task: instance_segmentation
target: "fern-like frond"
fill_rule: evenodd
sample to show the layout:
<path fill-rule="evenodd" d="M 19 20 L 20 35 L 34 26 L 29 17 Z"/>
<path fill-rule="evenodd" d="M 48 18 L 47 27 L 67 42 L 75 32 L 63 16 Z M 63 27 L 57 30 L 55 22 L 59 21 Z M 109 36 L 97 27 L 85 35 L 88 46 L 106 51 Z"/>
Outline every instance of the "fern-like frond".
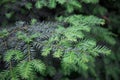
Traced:
<path fill-rule="evenodd" d="M 96 38 L 100 40 L 105 41 L 110 44 L 112 44 L 112 45 L 116 43 L 115 39 L 114 38 L 115 35 L 113 33 L 106 29 L 98 26 L 98 28 L 96 25 L 95 29 L 93 26 L 91 32 L 96 35 Z"/>
<path fill-rule="evenodd" d="M 111 50 L 104 46 L 103 47 L 99 46 L 98 46 L 94 48 L 93 51 L 93 56 L 95 52 L 96 53 L 101 53 L 105 55 L 107 55 L 111 54 Z"/>
<path fill-rule="evenodd" d="M 91 15 L 91 16 L 75 15 L 71 15 L 73 16 L 66 17 L 64 20 L 64 21 L 77 26 L 86 25 L 98 25 L 102 24 L 102 26 L 105 22 L 104 19 L 101 19 L 97 17 Z"/>
<path fill-rule="evenodd" d="M 33 60 L 30 62 L 33 68 L 38 72 L 42 74 L 44 74 L 45 70 L 46 70 L 46 66 L 45 65 L 42 61 L 38 60 L 34 60 L 36 59 Z"/>
<path fill-rule="evenodd" d="M 9 32 L 5 29 L 1 30 L 3 31 L 0 31 L 0 38 L 4 38 L 4 37 L 8 36 Z"/>
<path fill-rule="evenodd" d="M 10 79 L 10 74 L 9 76 L 10 72 L 9 70 L 3 70 L 5 71 L 0 72 L 0 79 L 2 80 L 6 80 Z"/>
<path fill-rule="evenodd" d="M 82 2 L 87 3 L 91 3 L 95 4 L 99 2 L 99 0 L 82 0 Z"/>
<path fill-rule="evenodd" d="M 55 58 L 59 58 L 62 57 L 63 53 L 64 52 L 60 49 L 59 49 L 54 52 L 56 53 L 53 53 L 53 55 Z"/>
<path fill-rule="evenodd" d="M 33 74 L 33 70 L 31 64 L 29 63 L 31 62 L 23 61 L 17 65 L 18 69 L 18 71 L 20 75 L 23 79 L 29 79 L 31 75 L 32 77 Z"/>
<path fill-rule="evenodd" d="M 50 46 L 45 46 L 44 48 L 43 46 L 42 53 L 41 55 L 44 56 L 48 56 L 46 55 L 50 54 L 51 48 Z"/>
<path fill-rule="evenodd" d="M 19 60 L 21 60 L 23 56 L 23 53 L 21 51 L 17 50 L 8 50 L 5 55 L 4 57 L 4 61 L 10 62 L 12 59 Z"/>
<path fill-rule="evenodd" d="M 18 31 L 17 34 L 18 39 L 20 39 L 26 42 L 27 43 L 33 42 L 32 41 L 33 39 L 40 36 L 40 34 L 38 33 L 33 34 L 29 36 L 27 34 L 20 31 Z"/>

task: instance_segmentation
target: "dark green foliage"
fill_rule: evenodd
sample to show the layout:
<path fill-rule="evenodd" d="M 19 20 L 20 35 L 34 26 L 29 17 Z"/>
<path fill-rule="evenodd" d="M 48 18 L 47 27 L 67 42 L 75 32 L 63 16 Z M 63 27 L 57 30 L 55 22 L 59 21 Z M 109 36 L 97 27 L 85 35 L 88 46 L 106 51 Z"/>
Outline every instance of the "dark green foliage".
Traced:
<path fill-rule="evenodd" d="M 58 69 L 54 69 L 57 68 L 52 61 L 56 58 L 60 59 L 60 63 L 58 68 L 62 70 L 62 72 L 59 72 L 63 75 L 69 75 L 72 73 L 71 72 L 75 71 L 82 74 L 81 70 L 86 71 L 90 69 L 89 66 L 91 65 L 87 63 L 95 64 L 94 63 L 95 57 L 98 56 L 100 55 L 98 54 L 103 54 L 107 55 L 111 53 L 111 51 L 105 47 L 100 47 L 102 46 L 97 45 L 96 41 L 94 37 L 90 39 L 88 39 L 84 38 L 92 34 L 86 35 L 92 31 L 91 28 L 96 25 L 103 24 L 103 21 L 100 19 L 96 17 L 92 16 L 87 16 L 75 15 L 73 16 L 67 17 L 62 20 L 64 22 L 60 23 L 56 22 L 53 23 L 51 22 L 48 23 L 46 22 L 37 23 L 33 25 L 28 25 L 17 27 L 18 25 L 15 27 L 11 27 L 11 29 L 8 28 L 9 36 L 7 36 L 5 43 L 7 40 L 7 46 L 5 46 L 8 51 L 0 51 L 4 53 L 3 54 L 1 54 L 6 58 L 3 59 L 7 62 L 6 65 L 10 70 L 11 73 L 8 73 L 12 76 L 11 79 L 15 77 L 13 76 L 18 76 L 22 78 L 23 79 L 27 79 L 27 80 L 31 79 L 33 80 L 36 78 L 38 73 L 42 76 L 45 75 L 55 76 L 55 73 Z M 91 17 L 94 17 L 92 18 L 99 21 L 96 22 L 90 22 Z M 49 67 L 55 71 L 52 73 L 48 71 Z M 69 24 L 69 26 L 65 26 L 62 23 L 65 23 Z M 76 18 L 84 18 L 82 21 L 78 19 L 78 21 Z M 15 72 L 13 72 L 13 69 L 15 69 Z M 9 49 L 13 49 L 14 50 L 9 50 Z M 4 39 L 4 37 L 0 39 Z M 75 19 L 77 20 L 75 21 L 74 21 Z M 48 68 L 48 69 L 46 68 L 47 66 Z M 19 75 L 17 74 L 18 72 L 19 74 Z M 108 36 L 110 35 L 105 35 Z M 5 45 L 0 45 L 3 46 Z M 5 56 L 3 55 L 4 54 L 5 54 Z M 14 39 L 14 43 L 13 41 Z"/>
<path fill-rule="evenodd" d="M 119 37 L 119 17 L 120 9 L 119 5 L 120 5 L 119 0 L 18 0 L 20 1 L 14 0 L 1 0 L 0 3 L 0 23 L 3 27 L 0 26 L 0 80 L 91 80 L 89 79 L 96 80 L 119 80 L 120 70 L 119 68 L 120 56 L 119 54 L 120 50 L 119 44 L 120 46 L 119 40 L 114 39 Z M 11 23 L 16 21 L 16 24 L 10 26 L 6 23 Z M 36 22 L 38 21 L 44 21 L 42 22 Z M 4 27 L 5 24 L 8 27 Z"/>
<path fill-rule="evenodd" d="M 23 20 L 30 21 L 28 20 L 36 18 L 38 20 L 41 18 L 40 22 L 43 18 L 43 20 L 49 20 L 46 18 L 50 18 L 51 20 L 51 17 L 54 21 L 54 16 L 61 15 L 61 14 L 64 15 L 71 13 L 73 13 L 75 10 L 84 11 L 82 6 L 83 6 L 84 2 L 86 4 L 90 3 L 95 4 L 99 2 L 99 0 L 79 0 L 81 1 L 77 0 L 22 0 L 16 1 L 18 0 L 1 0 L 0 3 L 0 8 L 2 8 L 0 14 L 0 18 L 3 18 L 0 21 L 4 22 L 1 24 L 4 25 L 10 21 L 10 22 L 14 22 L 19 20 Z M 54 14 L 53 9 L 54 9 L 59 13 Z M 57 8 L 58 4 L 60 7 Z M 44 7 L 45 9 L 45 10 L 43 9 Z M 18 16 L 20 17 L 17 17 Z"/>
<path fill-rule="evenodd" d="M 21 59 L 23 56 L 22 52 L 18 50 L 8 50 L 5 55 L 4 60 L 4 61 L 9 62 L 13 59 L 17 60 L 21 60 Z"/>
<path fill-rule="evenodd" d="M 0 32 L 0 38 L 6 37 L 8 35 L 8 31 L 5 29 L 1 31 Z"/>

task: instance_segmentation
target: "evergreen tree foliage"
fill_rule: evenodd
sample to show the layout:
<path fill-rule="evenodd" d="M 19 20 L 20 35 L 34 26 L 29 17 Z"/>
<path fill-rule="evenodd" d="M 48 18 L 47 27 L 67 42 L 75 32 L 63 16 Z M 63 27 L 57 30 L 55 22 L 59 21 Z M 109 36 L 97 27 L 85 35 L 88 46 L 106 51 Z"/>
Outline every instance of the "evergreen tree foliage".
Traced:
<path fill-rule="evenodd" d="M 120 74 L 119 63 L 120 61 L 119 56 L 120 58 L 119 51 L 120 53 L 119 40 L 114 39 L 117 37 L 116 33 L 111 32 L 114 25 L 109 21 L 116 22 L 117 26 L 119 23 L 119 19 L 118 15 L 111 16 L 115 13 L 110 13 L 110 20 L 107 16 L 108 10 L 107 5 L 101 6 L 101 2 L 111 4 L 111 0 L 102 1 L 100 0 L 18 0 L 20 1 L 14 0 L 0 0 L 0 7 L 4 7 L 1 10 L 0 15 L 3 19 L 1 25 L 5 25 L 6 23 L 11 22 L 18 21 L 13 25 L 9 25 L 6 27 L 0 27 L 0 64 L 5 63 L 2 65 L 0 65 L 0 80 L 49 80 L 47 79 L 56 80 L 90 80 L 88 79 L 95 80 L 119 80 L 120 78 L 118 75 Z M 118 3 L 116 3 L 120 1 L 114 0 L 117 1 L 113 6 L 114 9 L 119 8 Z M 22 15 L 22 18 L 18 17 L 18 15 Z M 117 9 L 116 14 L 120 12 Z M 25 20 L 29 22 L 21 21 Z M 118 31 L 120 29 L 117 27 Z M 116 32 L 119 33 L 119 31 Z"/>
<path fill-rule="evenodd" d="M 60 59 L 60 64 L 57 65 L 61 66 L 62 73 L 60 74 L 69 75 L 74 71 L 80 73 L 81 73 L 81 70 L 86 71 L 89 69 L 89 65 L 91 65 L 87 63 L 91 63 L 94 64 L 95 57 L 99 56 L 100 54 L 104 55 L 103 54 L 107 55 L 111 53 L 111 50 L 103 46 L 97 45 L 95 38 L 88 38 L 87 40 L 87 36 L 92 35 L 90 34 L 88 35 L 91 31 L 92 26 L 103 24 L 103 21 L 100 19 L 92 16 L 95 19 L 99 21 L 91 23 L 89 19 L 91 16 L 87 16 L 76 15 L 72 16 L 66 17 L 62 19 L 63 22 L 61 23 L 66 23 L 69 25 L 67 26 L 62 25 L 64 24 L 56 23 L 55 23 L 54 27 L 50 22 L 51 26 L 46 23 L 38 23 L 38 26 L 35 25 L 37 24 L 30 26 L 31 25 L 26 25 L 28 26 L 25 30 L 25 31 L 22 29 L 26 28 L 21 26 L 19 30 L 13 33 L 10 32 L 13 31 L 17 28 L 15 28 L 13 27 L 9 33 L 12 33 L 9 35 L 14 35 L 13 37 L 16 41 L 14 42 L 18 45 L 12 45 L 10 42 L 8 46 L 10 48 L 16 49 L 14 50 L 9 50 L 5 53 L 5 57 L 4 60 L 9 63 L 8 66 L 12 76 L 13 74 L 22 78 L 23 79 L 25 79 L 30 80 L 28 79 L 34 80 L 37 72 L 38 73 L 42 75 L 41 76 L 48 74 L 45 72 L 47 66 L 45 65 L 49 65 L 55 67 L 52 63 L 52 59 L 56 58 Z M 82 21 L 78 19 L 79 20 L 76 19 L 77 17 L 82 18 L 84 19 Z M 50 72 L 51 73 L 47 73 L 51 75 L 53 74 L 54 76 L 55 74 Z M 20 45 L 17 41 L 21 41 L 21 43 Z M 48 35 L 47 35 L 47 39 L 45 34 L 50 34 Z M 46 62 L 46 60 L 48 57 L 48 62 Z M 9 79 L 15 78 L 13 76 Z M 39 32 L 42 35 L 38 35 Z M 9 38 L 5 40 L 9 41 Z M 37 43 L 41 43 L 42 44 L 37 44 Z M 23 44 L 25 45 L 21 45 L 21 44 Z M 14 62 L 17 61 L 16 63 Z M 52 32 L 51 30 L 52 28 Z M 23 46 L 23 50 L 22 48 Z M 43 56 L 43 60 L 42 58 Z M 50 57 L 50 61 L 49 59 Z"/>

